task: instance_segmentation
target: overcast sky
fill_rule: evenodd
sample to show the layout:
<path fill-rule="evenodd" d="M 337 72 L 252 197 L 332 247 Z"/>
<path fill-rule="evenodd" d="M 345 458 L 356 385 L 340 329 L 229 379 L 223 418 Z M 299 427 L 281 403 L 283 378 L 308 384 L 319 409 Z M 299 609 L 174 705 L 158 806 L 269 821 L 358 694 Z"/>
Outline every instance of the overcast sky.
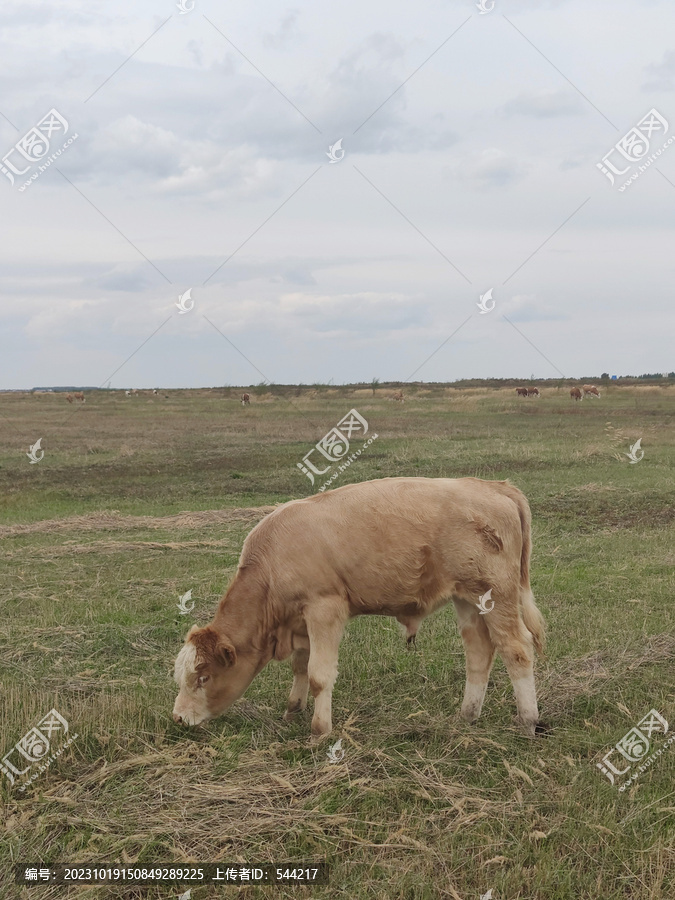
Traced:
<path fill-rule="evenodd" d="M 2 227 L 0 388 L 51 384 L 189 387 L 205 385 L 380 380 L 444 381 L 467 377 L 555 377 L 674 370 L 675 141 L 622 192 L 622 183 L 675 133 L 675 5 L 664 0 L 485 0 L 482 15 L 474 0 L 268 2 L 183 0 L 192 10 L 182 15 L 175 0 L 35 3 L 25 0 L 4 10 L 1 47 L 0 153 L 15 183 L 0 173 Z M 35 127 L 50 133 L 47 158 L 74 137 L 43 173 L 38 171 L 45 138 L 14 148 Z M 635 127 L 634 138 L 608 158 L 622 174 L 612 184 L 596 165 Z M 494 308 L 482 315 L 476 303 L 491 288 Z M 53 108 L 65 123 L 37 126 Z M 175 303 L 190 288 L 189 312 L 181 314 Z M 654 108 L 660 117 L 637 127 Z"/>

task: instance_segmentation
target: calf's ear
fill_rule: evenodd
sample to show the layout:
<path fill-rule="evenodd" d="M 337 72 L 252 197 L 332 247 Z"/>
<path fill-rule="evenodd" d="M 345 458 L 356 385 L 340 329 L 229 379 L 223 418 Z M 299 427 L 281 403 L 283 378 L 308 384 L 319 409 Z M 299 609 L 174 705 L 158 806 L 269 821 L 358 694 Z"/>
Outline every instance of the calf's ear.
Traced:
<path fill-rule="evenodd" d="M 226 667 L 230 667 L 234 665 L 236 661 L 236 652 L 234 647 L 226 641 L 221 640 L 216 647 L 215 657 L 217 662 Z"/>
<path fill-rule="evenodd" d="M 189 635 L 189 639 L 196 649 L 198 671 L 212 662 L 223 667 L 229 667 L 234 665 L 236 661 L 236 652 L 234 647 L 226 637 L 221 635 L 212 626 L 206 626 L 202 628 L 193 628 Z"/>

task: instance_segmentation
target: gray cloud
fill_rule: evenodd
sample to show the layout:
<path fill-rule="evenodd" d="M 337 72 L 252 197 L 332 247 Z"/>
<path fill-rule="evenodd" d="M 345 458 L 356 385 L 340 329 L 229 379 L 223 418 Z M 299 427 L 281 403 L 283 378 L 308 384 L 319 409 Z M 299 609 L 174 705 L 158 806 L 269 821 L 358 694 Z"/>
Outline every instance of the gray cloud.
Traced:
<path fill-rule="evenodd" d="M 295 9 L 291 9 L 283 15 L 275 31 L 266 33 L 264 37 L 264 45 L 276 49 L 289 47 L 288 46 L 298 34 L 297 26 L 300 13 Z"/>
<path fill-rule="evenodd" d="M 645 67 L 645 71 L 649 80 L 642 85 L 641 90 L 645 92 L 659 91 L 668 92 L 675 90 L 675 51 L 669 50 L 664 55 L 662 62 L 658 63 L 652 63 Z"/>
<path fill-rule="evenodd" d="M 462 182 L 478 190 L 485 191 L 494 188 L 502 188 L 515 184 L 524 178 L 528 170 L 528 166 L 516 157 L 497 148 L 492 147 L 480 151 L 476 156 L 455 160 L 449 170 L 454 178 L 459 178 Z"/>
<path fill-rule="evenodd" d="M 506 116 L 531 116 L 535 118 L 546 118 L 579 115 L 586 113 L 587 109 L 582 100 L 570 87 L 568 90 L 542 92 L 522 94 L 503 105 L 502 110 Z"/>

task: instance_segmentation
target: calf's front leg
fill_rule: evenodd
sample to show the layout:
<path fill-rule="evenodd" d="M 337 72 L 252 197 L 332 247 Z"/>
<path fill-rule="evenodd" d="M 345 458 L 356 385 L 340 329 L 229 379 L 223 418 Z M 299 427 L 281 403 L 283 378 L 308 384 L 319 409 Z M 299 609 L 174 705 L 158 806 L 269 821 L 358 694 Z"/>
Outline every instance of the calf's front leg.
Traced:
<path fill-rule="evenodd" d="M 285 721 L 290 721 L 296 713 L 306 708 L 309 688 L 308 664 L 309 658 L 309 649 L 305 648 L 299 648 L 294 651 L 291 662 L 292 669 L 294 677 L 286 711 L 283 717 Z"/>
<path fill-rule="evenodd" d="M 310 645 L 308 668 L 309 687 L 315 700 L 314 713 L 311 725 L 312 742 L 317 743 L 332 732 L 332 691 L 337 675 L 337 669 L 339 645 L 348 616 L 348 611 L 345 601 L 338 597 L 329 597 L 314 601 L 308 607 L 305 612 L 305 619 Z"/>

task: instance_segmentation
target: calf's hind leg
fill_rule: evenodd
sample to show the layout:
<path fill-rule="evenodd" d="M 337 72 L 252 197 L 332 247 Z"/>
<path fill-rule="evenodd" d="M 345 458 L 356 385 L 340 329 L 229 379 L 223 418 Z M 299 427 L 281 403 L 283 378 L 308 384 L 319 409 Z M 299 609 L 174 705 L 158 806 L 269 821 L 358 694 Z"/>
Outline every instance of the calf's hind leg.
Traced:
<path fill-rule="evenodd" d="M 291 662 L 292 669 L 294 677 L 286 711 L 283 717 L 285 721 L 290 721 L 298 711 L 306 709 L 309 687 L 308 665 L 309 657 L 309 649 L 303 648 L 299 648 L 294 651 Z"/>
<path fill-rule="evenodd" d="M 459 627 L 465 651 L 466 663 L 466 677 L 465 692 L 460 714 L 466 722 L 474 722 L 479 718 L 482 708 L 495 651 L 486 623 L 474 605 L 467 601 L 459 598 L 453 598 L 457 614 Z"/>
<path fill-rule="evenodd" d="M 532 636 L 525 626 L 516 607 L 512 614 L 505 616 L 496 608 L 484 617 L 492 640 L 505 665 L 514 689 L 519 719 L 529 737 L 534 736 L 539 719 L 534 676 L 534 648 Z"/>

